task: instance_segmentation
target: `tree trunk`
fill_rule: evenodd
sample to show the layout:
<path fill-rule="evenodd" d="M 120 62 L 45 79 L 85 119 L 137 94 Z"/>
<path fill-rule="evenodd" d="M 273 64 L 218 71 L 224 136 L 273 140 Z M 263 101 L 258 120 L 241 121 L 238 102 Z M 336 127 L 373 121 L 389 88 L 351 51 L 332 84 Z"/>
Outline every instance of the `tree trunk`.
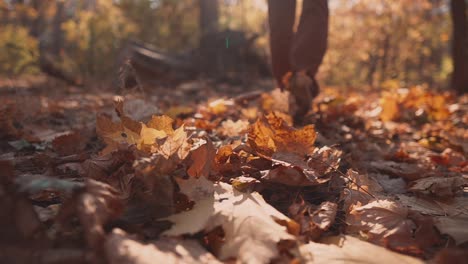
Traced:
<path fill-rule="evenodd" d="M 62 49 L 63 33 L 61 26 L 64 16 L 64 2 L 62 1 L 57 1 L 56 6 L 56 12 L 53 21 L 53 37 L 52 35 L 53 41 L 51 51 L 53 55 L 58 56 L 60 55 L 60 50 Z"/>
<path fill-rule="evenodd" d="M 451 0 L 451 13 L 453 25 L 453 39 L 452 54 L 454 69 L 452 76 L 452 87 L 456 92 L 461 94 L 467 92 L 468 88 L 468 30 L 467 9 L 467 5 L 465 0 Z"/>
<path fill-rule="evenodd" d="M 202 34 L 202 36 L 210 33 L 217 32 L 218 30 L 219 8 L 218 0 L 199 0 L 200 12 L 200 30 Z"/>

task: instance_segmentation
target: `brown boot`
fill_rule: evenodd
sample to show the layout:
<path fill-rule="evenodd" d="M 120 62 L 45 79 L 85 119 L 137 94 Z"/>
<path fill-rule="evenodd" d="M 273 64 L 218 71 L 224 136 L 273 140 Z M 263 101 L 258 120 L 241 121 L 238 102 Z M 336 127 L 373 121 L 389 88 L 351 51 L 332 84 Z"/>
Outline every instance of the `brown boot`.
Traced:
<path fill-rule="evenodd" d="M 306 115 L 311 108 L 311 104 L 313 99 L 318 95 L 319 91 L 319 87 L 315 79 L 311 77 L 301 70 L 300 72 L 289 73 L 284 77 L 283 82 L 286 89 L 291 93 L 292 97 L 290 101 L 290 109 L 294 109 L 291 114 L 293 116 L 295 124 L 302 124 Z"/>

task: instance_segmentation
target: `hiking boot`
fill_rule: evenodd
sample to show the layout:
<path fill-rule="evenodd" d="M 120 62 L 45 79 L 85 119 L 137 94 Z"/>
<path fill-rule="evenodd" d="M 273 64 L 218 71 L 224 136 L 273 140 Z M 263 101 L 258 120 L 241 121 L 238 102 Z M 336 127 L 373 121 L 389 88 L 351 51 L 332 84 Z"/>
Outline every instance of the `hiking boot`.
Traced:
<path fill-rule="evenodd" d="M 306 74 L 306 73 L 302 71 L 300 72 L 288 73 L 283 80 L 285 87 L 291 94 L 290 103 L 291 114 L 293 117 L 295 124 L 299 124 L 303 123 L 305 117 L 308 112 L 311 108 L 312 100 L 317 96 L 319 92 L 319 88 L 318 84 L 315 79 Z"/>

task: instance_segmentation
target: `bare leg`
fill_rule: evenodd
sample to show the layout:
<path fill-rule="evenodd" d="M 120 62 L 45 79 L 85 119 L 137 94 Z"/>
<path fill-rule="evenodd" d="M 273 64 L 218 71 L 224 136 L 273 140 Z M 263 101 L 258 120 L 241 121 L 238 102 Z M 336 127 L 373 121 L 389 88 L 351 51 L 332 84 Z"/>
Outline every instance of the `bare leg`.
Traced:
<path fill-rule="evenodd" d="M 273 73 L 278 84 L 281 88 L 285 88 L 282 80 L 285 74 L 291 71 L 291 65 L 290 58 L 293 35 L 293 29 L 295 18 L 296 0 L 268 0 L 268 6 L 270 33 L 270 46 L 271 52 Z"/>

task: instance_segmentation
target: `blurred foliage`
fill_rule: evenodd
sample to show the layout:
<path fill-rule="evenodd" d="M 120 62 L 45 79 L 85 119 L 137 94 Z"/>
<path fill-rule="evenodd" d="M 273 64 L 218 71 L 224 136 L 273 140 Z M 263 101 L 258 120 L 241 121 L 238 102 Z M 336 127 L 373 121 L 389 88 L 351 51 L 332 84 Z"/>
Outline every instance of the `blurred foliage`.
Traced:
<path fill-rule="evenodd" d="M 0 27 L 0 74 L 16 75 L 24 73 L 33 73 L 37 72 L 38 46 L 37 40 L 29 35 L 28 31 L 29 30 L 21 26 L 5 25 L 7 26 Z"/>
<path fill-rule="evenodd" d="M 365 85 L 381 87 L 396 86 L 410 86 L 415 84 L 426 83 L 432 86 L 446 86 L 446 79 L 451 71 L 450 54 L 451 25 L 448 0 L 361 0 L 357 1 L 337 0 L 330 1 L 332 12 L 330 19 L 329 49 L 322 67 L 322 77 L 328 84 L 335 85 L 361 86 Z"/>
<path fill-rule="evenodd" d="M 64 57 L 70 59 L 81 73 L 87 76 L 101 76 L 107 73 L 114 68 L 117 62 L 116 58 L 124 41 L 134 34 L 137 30 L 136 26 L 128 20 L 120 9 L 110 1 L 106 0 L 97 0 L 96 5 L 89 8 L 83 7 L 77 7 L 72 17 L 63 22 L 61 27 L 65 34 L 65 48 L 63 53 Z"/>
<path fill-rule="evenodd" d="M 178 0 L 122 0 L 116 1 L 118 6 L 129 20 L 136 26 L 137 30 L 136 39 L 153 45 L 161 49 L 169 51 L 183 51 L 197 46 L 199 39 L 198 17 L 199 13 L 197 0 L 186 0 L 182 1 Z"/>
<path fill-rule="evenodd" d="M 33 0 L 26 1 L 0 0 L 0 24 L 22 27 L 17 34 L 11 34 L 11 28 L 3 26 L 0 46 L 4 51 L 8 42 L 31 52 L 15 51 L 24 56 L 17 60 L 14 53 L 2 54 L 2 71 L 14 64 L 25 65 L 26 60 L 38 60 L 36 45 L 31 37 L 38 39 L 41 50 L 50 50 L 59 41 L 60 51 L 55 53 L 60 64 L 85 77 L 102 77 L 115 75 L 119 54 L 127 41 L 133 39 L 145 42 L 168 52 L 189 52 L 198 47 L 200 37 L 199 20 L 199 0 Z M 391 88 L 426 83 L 432 87 L 445 87 L 452 69 L 450 54 L 451 28 L 449 9 L 449 0 L 330 0 L 330 23 L 329 48 L 318 78 L 327 85 L 342 86 L 365 86 Z M 264 52 L 268 52 L 267 0 L 220 0 L 219 21 L 220 29 L 240 30 L 257 37 L 256 45 Z M 57 19 L 57 5 L 61 1 L 65 4 L 64 13 L 61 17 L 59 31 L 55 26 Z M 17 72 L 23 66 L 15 66 Z M 298 1 L 298 11 L 300 7 L 302 1 Z"/>

